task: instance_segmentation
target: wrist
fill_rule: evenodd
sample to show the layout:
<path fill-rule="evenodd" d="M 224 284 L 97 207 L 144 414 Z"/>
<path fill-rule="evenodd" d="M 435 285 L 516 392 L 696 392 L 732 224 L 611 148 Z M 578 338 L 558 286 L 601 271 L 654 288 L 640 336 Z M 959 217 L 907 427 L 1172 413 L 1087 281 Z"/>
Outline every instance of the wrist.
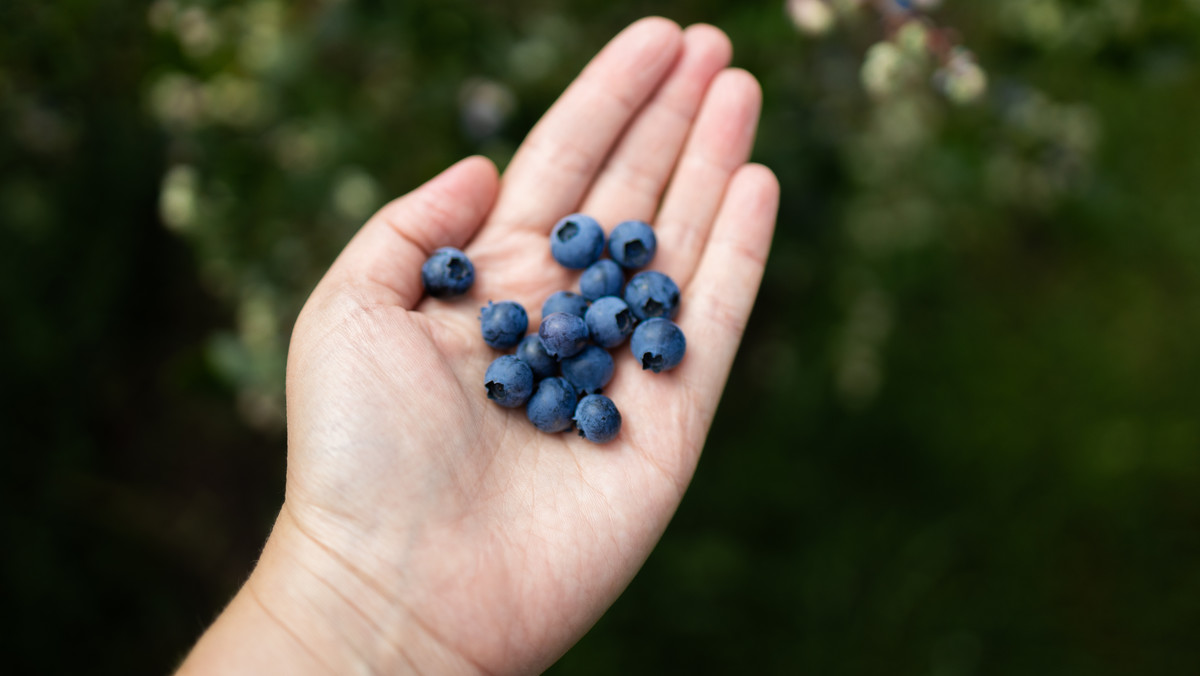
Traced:
<path fill-rule="evenodd" d="M 284 504 L 255 570 L 231 603 L 201 639 L 181 669 L 180 674 L 214 672 L 277 673 L 383 673 L 412 674 L 427 673 L 472 674 L 481 671 L 430 635 L 398 599 L 389 598 L 340 554 L 328 548 L 304 532 Z"/>

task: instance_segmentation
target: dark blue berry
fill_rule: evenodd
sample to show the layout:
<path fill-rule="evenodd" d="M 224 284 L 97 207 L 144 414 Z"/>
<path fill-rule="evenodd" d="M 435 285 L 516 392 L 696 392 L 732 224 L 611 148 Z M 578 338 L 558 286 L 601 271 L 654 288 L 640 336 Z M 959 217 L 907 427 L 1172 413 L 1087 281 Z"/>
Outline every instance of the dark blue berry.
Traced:
<path fill-rule="evenodd" d="M 674 323 L 669 320 L 660 318 L 652 318 L 640 324 L 635 330 L 631 339 L 631 351 L 642 365 L 643 370 L 649 369 L 657 373 L 675 368 L 683 358 L 686 350 L 686 339 L 681 329 Z"/>
<path fill-rule="evenodd" d="M 534 380 L 532 371 L 528 364 L 513 355 L 501 355 L 490 364 L 485 374 L 485 385 L 489 398 L 505 408 L 514 408 L 524 405 L 528 400 L 533 390 Z"/>
<path fill-rule="evenodd" d="M 472 286 L 474 279 L 474 266 L 462 251 L 452 247 L 443 247 L 436 250 L 423 264 L 421 270 L 422 284 L 429 295 L 436 298 L 446 298 L 463 294 Z"/>
<path fill-rule="evenodd" d="M 617 346 L 634 331 L 636 320 L 626 303 L 618 297 L 612 295 L 597 299 L 590 307 L 585 315 L 585 321 L 588 327 L 592 340 L 602 347 L 610 349 Z"/>
<path fill-rule="evenodd" d="M 674 318 L 678 312 L 680 293 L 677 284 L 666 275 L 656 271 L 644 271 L 634 276 L 626 286 L 623 298 L 639 321 L 655 317 Z"/>
<path fill-rule="evenodd" d="M 571 425 L 577 402 L 575 390 L 565 379 L 558 377 L 549 377 L 539 382 L 526 407 L 527 418 L 542 432 L 555 433 L 568 429 Z"/>
<path fill-rule="evenodd" d="M 603 388 L 612 378 L 614 371 L 614 362 L 612 356 L 604 349 L 595 345 L 588 345 L 579 354 L 562 360 L 561 364 L 562 376 L 572 384 L 577 391 L 594 394 Z"/>
<path fill-rule="evenodd" d="M 597 221 L 591 217 L 583 214 L 572 214 L 559 221 L 551 232 L 551 253 L 555 260 L 565 267 L 572 269 L 584 269 L 599 259 L 604 249 L 604 233 Z"/>
<path fill-rule="evenodd" d="M 585 397 L 579 401 L 574 414 L 574 422 L 581 436 L 594 443 L 606 443 L 614 439 L 620 431 L 622 421 L 621 416 L 614 403 L 607 397 L 603 395 L 592 394 Z"/>
<path fill-rule="evenodd" d="M 543 318 L 556 312 L 562 312 L 583 317 L 588 309 L 588 302 L 584 297 L 569 291 L 558 291 L 550 296 L 544 303 L 540 312 Z"/>
<path fill-rule="evenodd" d="M 601 297 L 619 295 L 624 284 L 624 272 L 618 264 L 611 260 L 605 259 L 598 261 L 587 268 L 582 274 L 579 281 L 582 296 L 591 302 Z"/>
<path fill-rule="evenodd" d="M 482 334 L 485 342 L 490 346 L 497 349 L 505 349 L 515 346 L 525 334 L 528 327 L 528 319 L 525 309 L 519 304 L 512 301 L 503 301 L 499 303 L 493 303 L 489 301 L 487 306 L 481 309 L 480 317 Z"/>
<path fill-rule="evenodd" d="M 645 221 L 629 220 L 616 225 L 609 238 L 609 248 L 610 256 L 622 267 L 628 269 L 635 269 L 643 267 L 649 263 L 656 253 L 656 237 L 652 228 Z"/>
<path fill-rule="evenodd" d="M 547 353 L 538 335 L 529 335 L 522 339 L 515 352 L 515 356 L 527 364 L 531 368 L 535 381 L 555 375 L 557 363 L 555 359 Z"/>
<path fill-rule="evenodd" d="M 572 314 L 557 312 L 544 317 L 540 325 L 538 334 L 547 353 L 559 360 L 578 354 L 585 346 L 589 335 L 587 326 L 583 318 Z"/>

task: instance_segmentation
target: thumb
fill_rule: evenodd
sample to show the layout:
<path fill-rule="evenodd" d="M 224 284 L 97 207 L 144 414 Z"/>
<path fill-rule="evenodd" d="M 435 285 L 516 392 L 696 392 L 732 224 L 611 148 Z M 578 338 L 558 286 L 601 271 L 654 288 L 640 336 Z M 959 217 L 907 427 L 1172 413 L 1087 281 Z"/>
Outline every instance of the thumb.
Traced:
<path fill-rule="evenodd" d="M 420 278 L 420 267 L 433 251 L 442 246 L 463 247 L 479 228 L 495 201 L 499 186 L 497 170 L 489 159 L 474 155 L 458 162 L 415 190 L 387 204 L 369 219 L 334 262 L 320 285 L 341 289 L 346 282 L 355 287 L 373 287 L 371 291 L 385 293 L 389 302 L 411 310 L 417 305 L 424 293 Z"/>

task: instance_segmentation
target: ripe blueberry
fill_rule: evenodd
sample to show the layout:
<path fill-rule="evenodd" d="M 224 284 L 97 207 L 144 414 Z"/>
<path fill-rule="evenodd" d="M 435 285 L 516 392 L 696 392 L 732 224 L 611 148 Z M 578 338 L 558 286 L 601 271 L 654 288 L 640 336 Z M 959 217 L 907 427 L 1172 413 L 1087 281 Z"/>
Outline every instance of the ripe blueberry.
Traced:
<path fill-rule="evenodd" d="M 597 299 L 589 308 L 584 317 L 593 341 L 602 347 L 610 349 L 617 346 L 634 331 L 636 320 L 626 303 L 618 297 L 612 296 L 608 296 Z"/>
<path fill-rule="evenodd" d="M 680 292 L 674 281 L 664 274 L 656 271 L 644 271 L 634 276 L 625 287 L 624 299 L 636 317 L 641 320 L 657 317 L 674 318 L 678 311 Z"/>
<path fill-rule="evenodd" d="M 631 351 L 642 365 L 643 370 L 649 369 L 656 373 L 674 368 L 681 362 L 686 350 L 686 339 L 681 329 L 670 320 L 659 318 L 652 318 L 641 323 L 635 330 L 631 339 Z"/>
<path fill-rule="evenodd" d="M 539 382 L 534 393 L 529 399 L 526 409 L 527 418 L 541 431 L 551 433 L 561 432 L 569 428 L 572 422 L 572 416 L 576 409 L 577 399 L 574 388 L 562 377 L 550 377 Z"/>
<path fill-rule="evenodd" d="M 540 380 L 554 375 L 556 371 L 556 360 L 547 353 L 538 336 L 531 334 L 522 339 L 515 352 L 515 356 L 527 364 L 531 369 L 535 380 Z"/>
<path fill-rule="evenodd" d="M 421 270 L 422 284 L 429 295 L 436 298 L 446 298 L 463 294 L 472 286 L 474 279 L 474 266 L 462 251 L 452 247 L 443 247 L 436 250 L 423 264 Z"/>
<path fill-rule="evenodd" d="M 579 354 L 562 360 L 561 365 L 562 375 L 578 391 L 590 394 L 595 394 L 611 380 L 614 372 L 614 362 L 612 356 L 604 349 L 595 345 L 588 345 Z"/>
<path fill-rule="evenodd" d="M 582 296 L 591 302 L 603 296 L 612 296 L 620 294 L 624 283 L 624 273 L 620 266 L 611 260 L 604 259 L 598 261 L 587 268 L 582 274 L 579 281 Z"/>
<path fill-rule="evenodd" d="M 550 296 L 544 303 L 541 310 L 541 316 L 544 318 L 555 312 L 562 312 L 583 317 L 588 307 L 588 302 L 584 297 L 569 291 L 558 291 Z"/>
<path fill-rule="evenodd" d="M 528 327 L 528 319 L 525 309 L 519 304 L 512 301 L 503 301 L 499 303 L 493 303 L 489 301 L 487 306 L 481 309 L 480 317 L 482 334 L 485 342 L 490 346 L 497 349 L 505 349 L 515 346 L 524 335 Z"/>
<path fill-rule="evenodd" d="M 527 363 L 512 355 L 501 355 L 490 364 L 485 374 L 485 385 L 489 398 L 504 408 L 513 408 L 524 405 L 531 395 L 534 383 L 532 370 Z"/>
<path fill-rule="evenodd" d="M 592 394 L 584 397 L 577 405 L 574 415 L 574 422 L 581 436 L 594 443 L 606 443 L 615 438 L 620 430 L 622 421 L 621 416 L 614 403 L 607 397 L 603 395 Z"/>
<path fill-rule="evenodd" d="M 635 269 L 643 267 L 648 264 L 655 254 L 656 250 L 656 237 L 652 228 L 645 221 L 629 220 L 616 225 L 609 238 L 609 251 L 612 258 L 622 267 L 628 269 Z"/>
<path fill-rule="evenodd" d="M 587 326 L 583 318 L 572 314 L 557 312 L 544 317 L 540 325 L 538 334 L 547 353 L 559 360 L 578 354 L 585 346 L 589 335 Z"/>
<path fill-rule="evenodd" d="M 572 269 L 584 269 L 599 259 L 604 249 L 604 232 L 595 219 L 584 214 L 572 214 L 559 221 L 551 232 L 551 253 L 555 260 L 565 267 Z"/>

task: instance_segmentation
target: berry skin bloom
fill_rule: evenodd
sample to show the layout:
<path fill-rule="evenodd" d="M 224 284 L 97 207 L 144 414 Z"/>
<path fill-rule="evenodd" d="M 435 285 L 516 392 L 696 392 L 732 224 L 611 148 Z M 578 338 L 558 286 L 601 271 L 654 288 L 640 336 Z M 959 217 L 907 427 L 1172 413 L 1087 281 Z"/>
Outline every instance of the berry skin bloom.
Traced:
<path fill-rule="evenodd" d="M 598 261 L 587 268 L 582 274 L 579 281 L 581 293 L 589 302 L 604 296 L 612 296 L 620 294 L 625 282 L 624 272 L 618 264 L 611 260 L 605 259 Z"/>
<path fill-rule="evenodd" d="M 634 276 L 626 286 L 623 298 L 639 321 L 657 317 L 672 319 L 678 314 L 680 295 L 679 288 L 673 280 L 665 274 L 655 271 L 644 271 Z"/>
<path fill-rule="evenodd" d="M 534 382 L 533 373 L 528 364 L 513 355 L 501 355 L 490 364 L 485 374 L 485 386 L 489 399 L 506 408 L 514 408 L 524 405 L 532 394 Z"/>
<path fill-rule="evenodd" d="M 622 267 L 629 270 L 641 268 L 648 264 L 653 258 L 656 252 L 656 237 L 653 230 L 646 222 L 638 220 L 629 220 L 618 224 L 611 233 L 608 246 L 610 255 L 614 261 Z"/>
<path fill-rule="evenodd" d="M 657 373 L 675 368 L 682 360 L 686 350 L 686 339 L 681 329 L 674 323 L 669 320 L 660 318 L 652 318 L 639 325 L 635 330 L 631 339 L 631 351 L 642 365 L 643 370 L 650 370 Z"/>
<path fill-rule="evenodd" d="M 487 306 L 481 309 L 480 319 L 481 323 L 481 331 L 485 342 L 490 346 L 496 349 L 505 349 L 515 346 L 522 339 L 528 327 L 528 319 L 525 309 L 519 304 L 513 301 L 503 301 L 495 304 L 489 301 Z"/>
<path fill-rule="evenodd" d="M 541 313 L 542 319 L 558 311 L 583 317 L 588 308 L 587 299 L 570 291 L 558 291 L 551 295 L 542 305 Z"/>
<path fill-rule="evenodd" d="M 583 318 L 572 314 L 557 312 L 544 317 L 540 325 L 538 334 L 548 354 L 560 360 L 573 356 L 578 353 L 585 347 L 589 335 L 587 326 Z"/>
<path fill-rule="evenodd" d="M 566 380 L 560 377 L 552 377 L 541 380 L 526 407 L 527 418 L 540 430 L 547 433 L 559 433 L 571 427 L 573 415 L 576 409 L 577 399 L 574 389 Z"/>
<path fill-rule="evenodd" d="M 572 214 L 559 221 L 553 229 L 550 238 L 552 256 L 563 266 L 570 269 L 584 269 L 599 260 L 604 248 L 605 240 L 603 230 L 595 219 L 584 214 Z"/>
<path fill-rule="evenodd" d="M 597 299 L 588 309 L 585 318 L 592 340 L 602 347 L 610 349 L 619 345 L 634 331 L 636 319 L 625 302 L 620 298 L 613 296 L 608 296 Z"/>
<path fill-rule="evenodd" d="M 557 364 L 555 359 L 547 353 L 538 336 L 531 334 L 522 339 L 515 352 L 515 356 L 530 366 L 535 381 L 555 375 Z"/>
<path fill-rule="evenodd" d="M 600 444 L 609 442 L 616 437 L 620 430 L 622 422 L 621 415 L 613 402 L 607 396 L 594 394 L 586 396 L 579 402 L 574 415 L 574 421 L 580 435 L 589 441 Z"/>
<path fill-rule="evenodd" d="M 421 269 L 422 284 L 429 295 L 436 298 L 448 298 L 466 293 L 473 284 L 475 275 L 473 264 L 462 251 L 452 247 L 443 247 L 438 249 L 426 260 Z"/>
<path fill-rule="evenodd" d="M 613 358 L 606 350 L 595 345 L 588 345 L 577 355 L 562 360 L 561 365 L 562 375 L 577 391 L 589 394 L 595 394 L 609 382 L 613 376 L 615 367 Z"/>

